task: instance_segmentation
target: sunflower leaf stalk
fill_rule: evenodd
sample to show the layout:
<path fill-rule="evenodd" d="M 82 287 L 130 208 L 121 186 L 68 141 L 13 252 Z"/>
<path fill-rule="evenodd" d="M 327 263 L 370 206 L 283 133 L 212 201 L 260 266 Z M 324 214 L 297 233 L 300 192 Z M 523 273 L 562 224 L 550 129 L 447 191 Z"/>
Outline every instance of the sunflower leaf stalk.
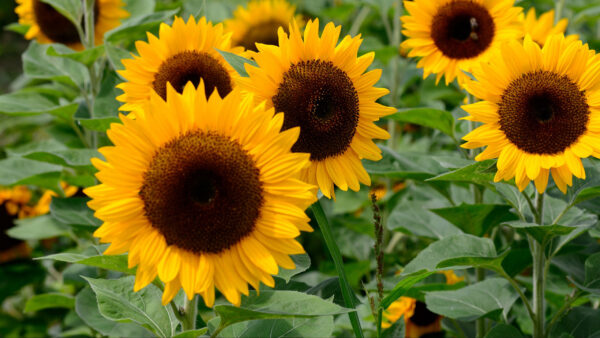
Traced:
<path fill-rule="evenodd" d="M 383 307 L 381 306 L 384 290 L 383 280 L 384 268 L 384 252 L 382 247 L 383 243 L 383 234 L 384 230 L 382 220 L 380 209 L 377 203 L 377 198 L 375 194 L 371 194 L 371 199 L 373 214 L 375 238 L 374 250 L 377 268 L 376 272 L 377 290 L 377 306 L 372 306 L 377 326 L 377 336 L 381 337 L 383 314 Z"/>
<path fill-rule="evenodd" d="M 533 259 L 533 295 L 534 313 L 535 317 L 533 319 L 534 324 L 533 329 L 533 338 L 540 338 L 544 337 L 545 325 L 545 282 L 546 272 L 545 268 L 546 262 L 545 251 L 545 247 L 544 243 L 539 243 L 531 237 L 529 239 L 531 244 Z M 544 193 L 536 193 L 535 218 L 536 222 L 539 226 L 543 226 L 543 217 Z"/>
<path fill-rule="evenodd" d="M 181 322 L 183 331 L 195 330 L 196 326 L 196 322 L 198 303 L 198 297 L 196 294 L 191 301 L 187 299 L 184 308 L 184 313 Z"/>
<path fill-rule="evenodd" d="M 94 10 L 95 0 L 84 0 L 84 10 L 83 14 L 84 18 L 84 38 L 82 42 L 85 49 L 92 49 L 95 45 L 95 29 Z M 90 118 L 94 118 L 94 110 L 95 100 L 101 79 L 96 70 L 96 63 L 94 62 L 88 66 L 88 70 L 90 79 L 90 83 L 86 93 L 83 94 L 87 105 L 90 116 Z M 95 149 L 97 146 L 97 136 L 96 132 L 91 132 L 91 146 Z"/>
<path fill-rule="evenodd" d="M 354 295 L 347 279 L 340 250 L 335 240 L 328 221 L 319 200 L 310 207 L 320 228 L 329 251 L 332 257 L 339 279 L 339 281 L 345 306 L 350 309 L 355 309 L 356 307 L 354 303 Z M 360 338 L 364 337 L 358 315 L 356 311 L 353 311 L 348 313 L 355 337 Z"/>

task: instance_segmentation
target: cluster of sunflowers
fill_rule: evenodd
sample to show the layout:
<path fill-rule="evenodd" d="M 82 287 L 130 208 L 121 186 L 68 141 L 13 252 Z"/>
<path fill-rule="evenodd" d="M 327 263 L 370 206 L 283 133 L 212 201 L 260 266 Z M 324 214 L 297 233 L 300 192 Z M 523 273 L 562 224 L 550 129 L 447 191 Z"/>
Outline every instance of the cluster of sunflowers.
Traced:
<path fill-rule="evenodd" d="M 209 308 L 215 303 L 215 288 L 233 305 L 241 305 L 241 295 L 249 295 L 249 285 L 258 291 L 260 282 L 273 288 L 279 268 L 292 269 L 296 266 L 289 255 L 305 253 L 297 238 L 301 231 L 312 231 L 305 210 L 318 200 L 318 193 L 335 200 L 335 189 L 356 191 L 372 182 L 361 161 L 382 159 L 381 150 L 372 140 L 389 138 L 389 133 L 375 123 L 397 110 L 377 102 L 390 91 L 375 87 L 383 72 L 379 69 L 367 70 L 374 60 L 374 51 L 358 56 L 361 36 L 340 36 L 342 27 L 329 22 L 321 29 L 319 19 L 303 20 L 284 0 L 251 1 L 247 9 L 239 8 L 232 19 L 216 25 L 202 18 L 175 18 L 171 25 L 162 23 L 157 36 L 147 33 L 147 41 L 136 41 L 137 55 L 121 61 L 125 69 L 117 71 L 126 80 L 116 86 L 122 91 L 120 123 L 114 123 L 106 133 L 113 145 L 98 149 L 105 159 L 92 159 L 100 184 L 85 189 L 96 217 L 104 222 L 93 234 L 110 245 L 103 254 L 128 254 L 129 268 L 137 267 L 134 291 L 140 290 L 158 278 L 165 284 L 162 302 L 168 304 L 182 288 L 190 300 L 200 294 Z M 462 119 L 482 123 L 464 137 L 463 147 L 471 150 L 486 147 L 475 160 L 498 159 L 495 182 L 513 180 L 521 192 L 533 181 L 539 193 L 545 192 L 551 174 L 557 187 L 565 194 L 574 177 L 586 178 L 581 158 L 600 157 L 600 57 L 575 35 L 565 37 L 566 19 L 554 23 L 554 11 L 537 18 L 533 8 L 525 16 L 512 0 L 419 0 L 403 2 L 408 15 L 402 17 L 405 39 L 400 48 L 418 59 L 425 77 L 435 73 L 436 81 L 455 82 L 470 94 L 469 104 L 462 107 L 469 115 Z M 30 26 L 25 38 L 61 43 L 81 51 L 83 32 L 53 7 L 39 0 L 17 0 L 20 22 Z M 121 0 L 98 0 L 93 2 L 95 42 L 101 45 L 104 34 L 128 15 Z M 386 326 L 403 316 L 406 322 L 424 305 L 414 299 L 402 298 L 388 309 Z M 245 61 L 245 75 L 238 74 L 228 55 Z M 9 204 L 5 204 L 7 214 L 16 215 Z M 458 278 L 447 274 L 448 281 Z"/>

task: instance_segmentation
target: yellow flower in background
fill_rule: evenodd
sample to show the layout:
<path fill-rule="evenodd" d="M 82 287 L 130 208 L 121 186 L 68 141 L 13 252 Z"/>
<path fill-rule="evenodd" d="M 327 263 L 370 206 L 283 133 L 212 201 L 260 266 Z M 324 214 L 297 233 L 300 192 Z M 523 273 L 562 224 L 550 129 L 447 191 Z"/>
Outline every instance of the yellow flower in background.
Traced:
<path fill-rule="evenodd" d="M 289 37 L 283 30 L 279 29 L 279 46 L 258 45 L 259 52 L 254 57 L 259 67 L 246 65 L 249 77 L 239 79 L 240 88 L 256 94 L 257 102 L 265 100 L 268 107 L 274 107 L 276 112 L 284 112 L 283 130 L 300 126 L 300 137 L 291 150 L 295 152 L 310 153 L 311 166 L 302 171 L 302 180 L 318 186 L 326 197 L 334 197 L 334 184 L 343 190 L 351 189 L 358 192 L 361 183 L 370 185 L 370 178 L 360 159 L 378 160 L 382 157 L 381 152 L 372 139 L 388 139 L 389 133 L 373 124 L 382 117 L 394 113 L 396 109 L 381 105 L 375 101 L 388 93 L 387 89 L 374 87 L 381 75 L 380 68 L 364 73 L 375 57 L 373 51 L 357 58 L 357 52 L 362 40 L 358 37 L 345 36 L 338 44 L 341 27 L 329 22 L 324 28 L 323 33 L 319 37 L 319 20 L 308 21 L 303 35 L 296 23 L 291 25 Z"/>
<path fill-rule="evenodd" d="M 299 26 L 302 26 L 302 17 L 294 14 L 296 7 L 283 0 L 258 0 L 248 2 L 247 9 L 239 5 L 234 14 L 234 18 L 224 21 L 227 30 L 232 32 L 232 43 L 237 46 L 241 46 L 250 51 L 258 51 L 256 47 L 255 43 L 274 45 L 278 45 L 278 30 L 280 26 L 287 34 L 290 21 L 296 20 Z"/>
<path fill-rule="evenodd" d="M 249 295 L 248 283 L 258 290 L 260 281 L 272 288 L 279 268 L 292 269 L 296 266 L 289 255 L 304 253 L 303 247 L 295 239 L 303 231 L 312 231 L 304 210 L 316 200 L 316 188 L 299 180 L 299 171 L 308 165 L 308 155 L 289 151 L 299 136 L 299 128 L 294 128 L 281 132 L 284 117 L 263 105 L 254 105 L 252 95 L 244 96 L 236 89 L 222 100 L 215 91 L 207 100 L 202 79 L 197 89 L 189 82 L 180 95 L 169 84 L 166 102 L 154 93 L 147 110 L 134 119 L 121 116 L 122 124 L 113 124 L 107 134 L 114 146 L 99 149 L 107 160 L 94 159 L 93 163 L 99 170 L 96 176 L 102 183 L 85 191 L 92 199 L 88 204 L 104 223 L 94 234 L 104 243 L 112 243 L 104 254 L 118 254 L 129 252 L 129 267 L 137 266 L 135 292 L 144 287 L 158 276 L 166 285 L 162 300 L 166 305 L 182 287 L 190 300 L 197 293 L 202 295 L 207 306 L 213 306 L 216 288 L 233 304 L 240 305 L 242 294 Z"/>
<path fill-rule="evenodd" d="M 402 43 L 402 47 L 411 49 L 408 57 L 421 57 L 416 67 L 423 68 L 425 78 L 432 74 L 436 74 L 436 83 L 444 76 L 447 85 L 456 78 L 461 85 L 470 78 L 463 72 L 472 72 L 474 67 L 490 58 L 491 52 L 504 42 L 522 37 L 523 33 L 519 18 L 522 9 L 518 7 L 513 7 L 514 0 L 497 0 L 493 1 L 477 0 L 417 0 L 404 2 L 408 15 L 402 17 L 404 32 L 408 39 Z"/>
<path fill-rule="evenodd" d="M 539 18 L 536 18 L 536 13 L 535 8 L 531 8 L 525 16 L 521 15 L 521 19 L 523 22 L 523 26 L 525 35 L 530 35 L 534 42 L 538 43 L 542 47 L 550 36 L 557 34 L 564 34 L 568 24 L 568 19 L 564 18 L 560 20 L 554 25 L 555 15 L 554 9 L 542 14 Z M 570 41 L 574 41 L 579 39 L 578 35 L 570 35 L 565 38 Z"/>
<path fill-rule="evenodd" d="M 467 90 L 482 101 L 463 107 L 470 115 L 463 119 L 485 123 L 464 137 L 467 142 L 461 146 L 470 149 L 487 146 L 485 150 L 475 158 L 479 161 L 498 157 L 495 181 L 515 179 L 517 187 L 523 191 L 532 179 L 540 193 L 545 191 L 550 173 L 559 189 L 565 194 L 568 186 L 572 186 L 572 174 L 584 180 L 585 172 L 581 159 L 591 156 L 600 157 L 600 57 L 579 41 L 569 41 L 562 35 L 553 35 L 542 48 L 527 35 L 523 44 L 515 41 L 503 46 L 489 64 L 485 64 L 473 74 L 477 80 L 466 85 Z"/>
<path fill-rule="evenodd" d="M 28 39 L 36 39 L 41 43 L 62 43 L 74 49 L 79 50 L 83 49 L 77 29 L 72 22 L 57 11 L 50 5 L 39 0 L 16 0 L 18 5 L 15 11 L 19 17 L 19 23 L 30 26 L 25 36 Z M 94 3 L 95 41 L 96 45 L 102 45 L 105 33 L 119 25 L 122 20 L 130 15 L 124 8 L 124 3 L 120 0 L 96 0 Z"/>
<path fill-rule="evenodd" d="M 166 100 L 167 83 L 171 84 L 177 92 L 181 93 L 186 84 L 191 81 L 197 87 L 202 78 L 204 82 L 207 98 L 216 89 L 221 97 L 230 93 L 235 84 L 234 79 L 238 76 L 236 72 L 225 60 L 217 50 L 235 53 L 244 52 L 241 47 L 231 48 L 231 33 L 225 33 L 222 24 L 214 25 L 203 17 L 197 22 L 191 16 L 186 23 L 181 17 L 176 17 L 172 26 L 161 24 L 158 37 L 148 33 L 148 42 L 136 41 L 136 47 L 139 55 L 131 59 L 121 60 L 126 69 L 117 72 L 128 81 L 117 85 L 125 92 L 116 99 L 124 104 L 119 108 L 124 111 L 132 111 L 140 108 L 144 104 L 148 102 L 153 91 Z"/>

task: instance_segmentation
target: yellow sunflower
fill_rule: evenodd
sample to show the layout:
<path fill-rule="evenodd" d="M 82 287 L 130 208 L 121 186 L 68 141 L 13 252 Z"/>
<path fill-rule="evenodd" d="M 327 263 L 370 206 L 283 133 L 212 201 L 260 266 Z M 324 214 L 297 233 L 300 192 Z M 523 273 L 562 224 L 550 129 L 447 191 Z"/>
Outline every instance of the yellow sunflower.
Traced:
<path fill-rule="evenodd" d="M 302 15 L 295 15 L 295 6 L 290 4 L 284 0 L 259 0 L 249 2 L 246 9 L 240 5 L 234 13 L 234 17 L 224 22 L 227 29 L 233 33 L 232 38 L 234 45 L 243 47 L 248 50 L 257 51 L 255 43 L 274 45 L 278 45 L 278 30 L 281 26 L 287 34 L 289 23 L 295 19 L 301 26 L 302 20 Z"/>
<path fill-rule="evenodd" d="M 30 27 L 24 38 L 31 39 L 36 38 L 39 43 L 62 43 L 74 49 L 79 50 L 83 49 L 77 29 L 72 22 L 57 11 L 50 5 L 39 0 L 16 0 L 18 5 L 15 11 L 19 15 L 19 24 L 29 25 Z M 129 16 L 129 14 L 124 8 L 124 3 L 120 0 L 96 0 L 94 3 L 95 41 L 96 45 L 102 45 L 104 34 L 108 31 L 118 26 L 121 20 Z"/>
<path fill-rule="evenodd" d="M 408 39 L 402 43 L 402 47 L 412 49 L 408 57 L 420 57 L 417 67 L 424 69 L 424 78 L 433 73 L 438 83 L 443 75 L 447 85 L 456 78 L 461 86 L 469 77 L 463 72 L 471 72 L 474 66 L 489 59 L 492 51 L 504 42 L 522 37 L 523 33 L 519 18 L 522 8 L 512 6 L 515 0 L 416 0 L 404 2 L 406 9 L 410 15 L 402 17 L 404 32 Z"/>
<path fill-rule="evenodd" d="M 549 37 L 556 34 L 564 34 L 568 24 L 568 19 L 564 18 L 560 20 L 554 26 L 555 14 L 554 10 L 551 10 L 542 14 L 539 18 L 536 18 L 535 8 L 531 8 L 525 16 L 521 15 L 521 19 L 523 22 L 523 26 L 525 35 L 530 35 L 534 42 L 538 43 L 542 47 L 548 38 Z M 578 35 L 570 35 L 565 38 L 570 41 L 574 41 L 579 39 Z"/>
<path fill-rule="evenodd" d="M 231 48 L 231 33 L 224 33 L 222 24 L 214 25 L 203 17 L 197 22 L 191 16 L 186 23 L 181 17 L 176 17 L 172 26 L 161 24 L 158 38 L 148 32 L 148 42 L 138 41 L 136 47 L 139 55 L 132 59 L 121 60 L 126 69 L 118 71 L 127 81 L 116 86 L 125 92 L 116 99 L 125 103 L 119 108 L 124 111 L 132 111 L 149 100 L 151 93 L 155 92 L 165 100 L 168 82 L 180 93 L 188 82 L 192 82 L 196 87 L 203 79 L 207 97 L 216 89 L 222 97 L 227 95 L 234 86 L 237 73 L 225 60 L 217 50 L 235 53 L 244 52 L 241 47 Z"/>
<path fill-rule="evenodd" d="M 517 187 L 522 191 L 532 179 L 540 193 L 545 191 L 550 173 L 559 189 L 564 192 L 572 183 L 572 174 L 584 180 L 585 174 L 581 159 L 591 156 L 600 157 L 600 57 L 579 41 L 567 41 L 562 34 L 551 36 L 542 49 L 528 35 L 522 43 L 514 41 L 501 47 L 489 64 L 484 64 L 473 74 L 477 80 L 467 84 L 467 90 L 483 101 L 462 108 L 470 114 L 463 119 L 485 123 L 464 137 L 467 142 L 462 146 L 470 149 L 487 146 L 485 150 L 477 156 L 476 160 L 498 158 L 495 181 L 515 179 Z"/>
<path fill-rule="evenodd" d="M 94 234 L 104 242 L 112 243 L 104 254 L 118 254 L 129 252 L 129 267 L 138 266 L 135 285 L 136 292 L 158 277 L 166 284 L 162 303 L 167 304 L 182 287 L 190 299 L 197 293 L 202 295 L 207 306 L 213 306 L 216 287 L 233 304 L 240 305 L 240 294 L 248 294 L 248 283 L 258 290 L 260 281 L 272 288 L 279 266 L 291 270 L 295 266 L 289 255 L 304 253 L 303 247 L 294 239 L 303 231 L 312 231 L 304 210 L 316 200 L 314 187 L 299 180 L 299 171 L 308 164 L 308 155 L 289 151 L 299 135 L 299 129 L 295 128 L 282 132 L 283 116 L 261 105 L 254 105 L 252 95 L 243 96 L 239 90 L 234 90 L 223 100 L 215 91 L 207 100 L 202 79 L 197 89 L 189 82 L 180 95 L 169 85 L 167 89 L 167 102 L 154 93 L 145 112 L 134 119 L 121 116 L 122 124 L 113 124 L 107 134 L 115 146 L 100 148 L 107 162 L 94 158 L 93 163 L 99 170 L 97 177 L 102 183 L 85 191 L 92 199 L 88 205 L 104 223 Z"/>
<path fill-rule="evenodd" d="M 318 186 L 326 197 L 334 196 L 334 183 L 343 190 L 351 189 L 358 192 L 361 182 L 370 186 L 370 179 L 360 159 L 381 160 L 381 150 L 373 143 L 372 138 L 385 139 L 389 137 L 388 133 L 374 124 L 380 117 L 394 113 L 395 109 L 376 103 L 377 99 L 387 94 L 388 89 L 372 87 L 381 77 L 380 68 L 364 73 L 373 60 L 374 53 L 369 53 L 357 58 L 357 52 L 361 42 L 360 37 L 345 36 L 338 45 L 341 27 L 330 23 L 325 26 L 321 37 L 319 37 L 319 20 L 307 22 L 303 37 L 296 23 L 291 24 L 289 37 L 283 29 L 279 29 L 279 46 L 258 44 L 259 53 L 254 57 L 259 67 L 246 65 L 249 77 L 239 79 L 240 87 L 256 94 L 258 101 L 266 100 L 267 106 L 284 113 L 284 128 L 301 127 L 300 137 L 291 150 L 310 154 L 311 165 L 302 172 L 303 180 Z"/>

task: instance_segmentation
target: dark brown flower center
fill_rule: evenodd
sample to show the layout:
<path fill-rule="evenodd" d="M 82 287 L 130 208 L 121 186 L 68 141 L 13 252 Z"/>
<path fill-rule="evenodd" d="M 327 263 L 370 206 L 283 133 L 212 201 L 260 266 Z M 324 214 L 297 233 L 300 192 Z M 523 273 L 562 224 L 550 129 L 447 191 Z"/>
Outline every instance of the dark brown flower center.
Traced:
<path fill-rule="evenodd" d="M 416 304 L 413 316 L 408 319 L 414 324 L 421 327 L 428 326 L 436 322 L 440 317 L 439 315 L 434 313 L 427 309 L 426 304 L 420 301 L 417 301 Z"/>
<path fill-rule="evenodd" d="M 259 43 L 271 45 L 278 45 L 278 36 L 277 32 L 279 27 L 282 27 L 287 34 L 288 30 L 286 23 L 276 20 L 271 19 L 267 21 L 261 22 L 249 28 L 239 42 L 239 44 L 248 50 L 259 51 L 256 47 L 255 43 Z"/>
<path fill-rule="evenodd" d="M 503 93 L 499 106 L 500 128 L 509 140 L 521 150 L 533 154 L 556 154 L 562 152 L 576 141 L 586 132 L 589 115 L 589 108 L 584 92 L 580 91 L 577 85 L 566 76 L 562 76 L 550 71 L 537 71 L 524 74 L 509 85 Z"/>
<path fill-rule="evenodd" d="M 494 21 L 488 10 L 481 5 L 470 1 L 454 1 L 442 6 L 432 20 L 431 32 L 434 43 L 443 54 L 452 59 L 467 59 L 476 57 L 487 49 L 492 42 L 495 34 L 495 26 Z"/>
<path fill-rule="evenodd" d="M 24 241 L 15 239 L 7 235 L 6 231 L 12 228 L 15 224 L 14 222 L 18 219 L 18 215 L 12 215 L 8 212 L 5 204 L 0 204 L 0 252 L 6 251 L 11 249 L 19 245 Z"/>
<path fill-rule="evenodd" d="M 310 153 L 312 160 L 318 161 L 326 158 L 343 154 L 350 145 L 358 125 L 359 111 L 359 104 L 358 95 L 351 80 L 346 73 L 338 68 L 331 61 L 312 60 L 295 63 L 285 74 L 276 94 L 272 99 L 276 112 L 284 112 L 283 130 L 298 126 L 301 128 L 299 138 L 291 151 Z"/>
<path fill-rule="evenodd" d="M 188 82 L 192 82 L 196 88 L 202 79 L 204 83 L 206 96 L 209 97 L 216 88 L 221 97 L 226 96 L 233 89 L 232 80 L 227 70 L 217 59 L 205 52 L 189 51 L 185 51 L 172 56 L 163 62 L 155 76 L 153 83 L 153 87 L 157 94 L 166 100 L 167 82 L 169 82 L 177 92 L 182 93 L 185 86 Z"/>
<path fill-rule="evenodd" d="M 194 253 L 218 253 L 237 243 L 251 233 L 260 214 L 260 209 L 263 203 L 263 192 L 259 170 L 250 156 L 237 142 L 214 132 L 195 131 L 181 136 L 166 144 L 157 151 L 148 169 L 144 175 L 144 182 L 139 194 L 144 203 L 146 216 L 150 222 L 165 238 L 168 245 L 173 245 Z"/>
<path fill-rule="evenodd" d="M 61 14 L 50 5 L 39 0 L 33 0 L 33 9 L 36 23 L 40 28 L 41 32 L 52 41 L 64 44 L 72 44 L 80 42 L 80 37 L 74 24 L 68 19 Z M 100 15 L 100 7 L 97 0 L 94 3 L 94 23 L 96 24 Z M 83 26 L 83 18 L 82 20 L 81 26 Z"/>

